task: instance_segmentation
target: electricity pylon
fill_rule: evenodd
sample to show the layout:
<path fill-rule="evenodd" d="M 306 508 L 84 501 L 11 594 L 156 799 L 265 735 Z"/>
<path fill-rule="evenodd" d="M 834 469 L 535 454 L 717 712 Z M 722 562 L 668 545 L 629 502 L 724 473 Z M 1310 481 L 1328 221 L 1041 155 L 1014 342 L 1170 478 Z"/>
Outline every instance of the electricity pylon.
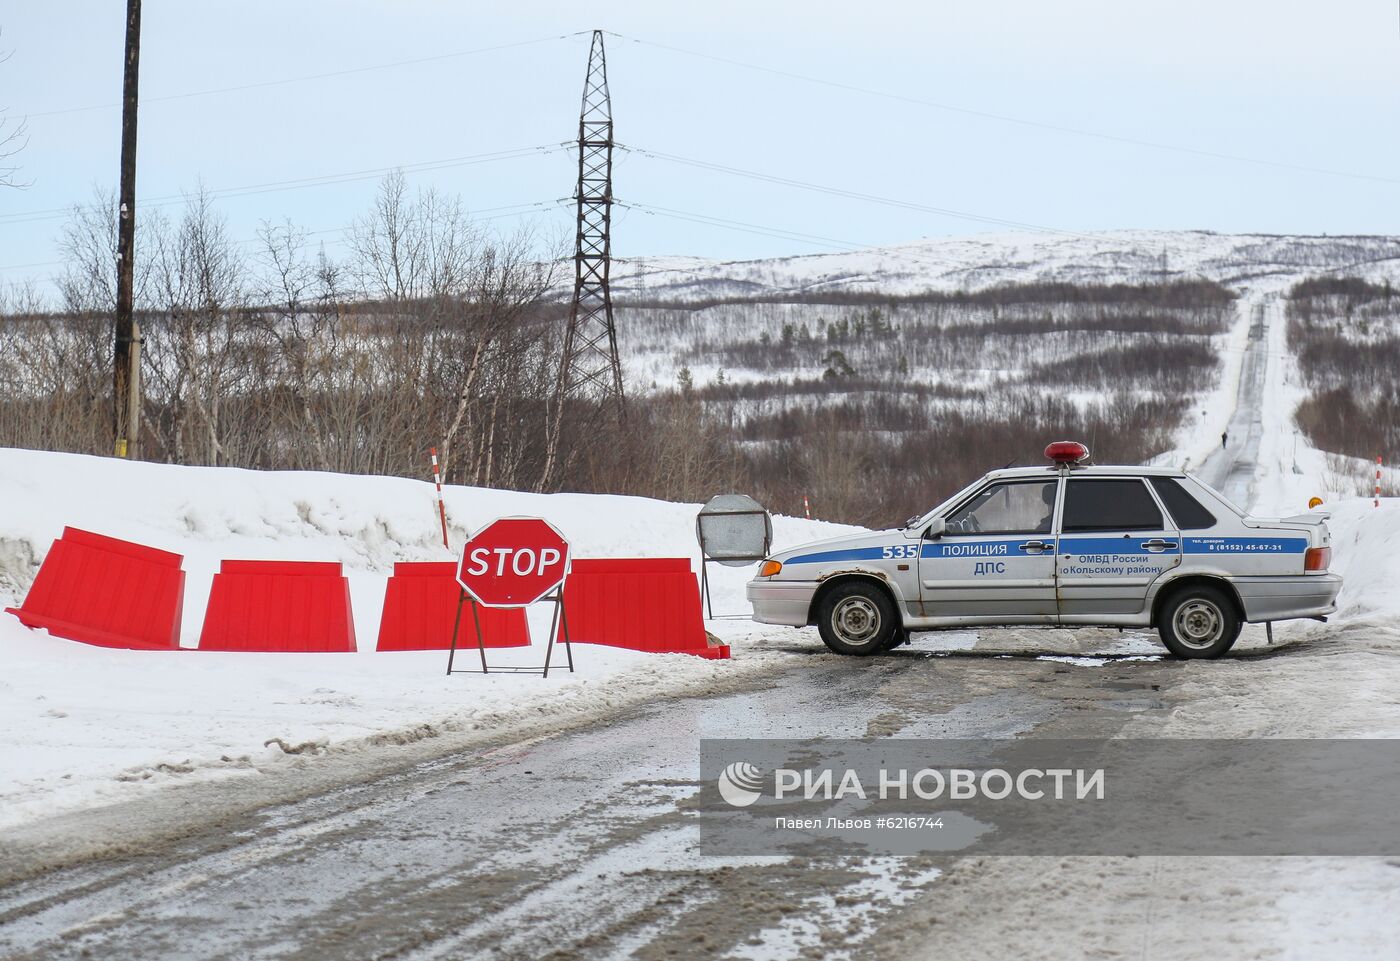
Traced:
<path fill-rule="evenodd" d="M 590 396 L 603 409 L 612 408 L 620 418 L 623 413 L 624 396 L 610 288 L 611 249 L 610 225 L 613 196 L 611 174 L 614 142 L 602 30 L 593 31 L 587 74 L 582 98 L 578 142 L 578 181 L 575 195 L 577 214 L 574 291 L 565 336 L 559 383 L 560 403 L 571 397 Z"/>

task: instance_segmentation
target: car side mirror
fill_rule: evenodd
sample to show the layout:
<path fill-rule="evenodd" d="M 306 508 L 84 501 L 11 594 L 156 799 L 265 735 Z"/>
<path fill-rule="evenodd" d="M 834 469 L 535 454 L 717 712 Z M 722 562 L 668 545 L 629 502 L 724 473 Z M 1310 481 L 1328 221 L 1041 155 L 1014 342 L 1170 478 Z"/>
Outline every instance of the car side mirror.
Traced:
<path fill-rule="evenodd" d="M 924 539 L 935 539 L 941 536 L 944 532 L 946 528 L 945 522 L 943 518 L 939 517 L 932 519 L 924 535 Z"/>

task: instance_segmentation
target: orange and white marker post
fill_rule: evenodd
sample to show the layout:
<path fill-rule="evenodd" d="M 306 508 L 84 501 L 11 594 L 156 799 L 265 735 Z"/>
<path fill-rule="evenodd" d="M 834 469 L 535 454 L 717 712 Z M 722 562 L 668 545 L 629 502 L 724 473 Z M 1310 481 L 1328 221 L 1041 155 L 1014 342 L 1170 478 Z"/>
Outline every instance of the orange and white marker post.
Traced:
<path fill-rule="evenodd" d="M 1373 495 L 1373 506 L 1379 508 L 1379 499 L 1381 488 L 1381 466 L 1382 460 L 1380 456 L 1376 456 L 1376 461 L 1375 484 Z"/>
<path fill-rule="evenodd" d="M 442 540 L 444 547 L 450 550 L 448 535 L 439 465 L 436 447 L 431 447 L 430 451 L 434 481 L 436 489 L 442 532 Z"/>
<path fill-rule="evenodd" d="M 803 494 L 804 513 L 806 520 L 811 520 L 810 506 L 807 495 Z"/>

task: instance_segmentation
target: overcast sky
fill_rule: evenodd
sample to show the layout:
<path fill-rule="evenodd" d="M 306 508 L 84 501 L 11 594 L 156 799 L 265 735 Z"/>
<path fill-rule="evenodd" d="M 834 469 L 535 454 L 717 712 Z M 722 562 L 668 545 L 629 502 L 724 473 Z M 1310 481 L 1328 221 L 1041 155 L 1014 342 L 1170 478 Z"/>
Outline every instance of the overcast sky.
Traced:
<path fill-rule="evenodd" d="M 444 161 L 454 165 L 407 171 L 411 183 L 457 193 L 503 229 L 525 217 L 546 233 L 570 230 L 568 209 L 515 213 L 496 209 L 569 197 L 575 171 L 568 151 L 470 163 L 460 159 L 574 138 L 591 27 L 636 39 L 607 38 L 616 138 L 632 147 L 990 218 L 1070 230 L 1136 227 L 1315 233 L 1400 233 L 1400 27 L 1395 0 L 925 0 L 921 2 L 533 2 L 508 3 L 144 0 L 138 203 L 176 196 L 201 182 L 213 191 Z M 122 1 L 11 0 L 0 8 L 0 45 L 12 55 L 0 68 L 0 108 L 27 121 L 29 143 L 18 159 L 27 190 L 0 189 L 0 282 L 52 273 L 62 209 L 117 183 L 124 6 Z M 830 241 L 771 236 L 626 209 L 615 217 L 614 250 L 629 257 L 673 253 L 745 258 L 1003 229 L 984 221 L 833 196 L 624 152 L 613 171 L 618 199 Z M 226 197 L 218 202 L 235 237 L 252 238 L 260 220 L 291 218 L 338 251 L 336 230 L 367 208 L 376 183 L 369 178 Z M 163 101 L 161 97 L 338 72 L 429 56 L 428 62 Z M 724 59 L 832 82 L 825 85 L 720 61 Z"/>

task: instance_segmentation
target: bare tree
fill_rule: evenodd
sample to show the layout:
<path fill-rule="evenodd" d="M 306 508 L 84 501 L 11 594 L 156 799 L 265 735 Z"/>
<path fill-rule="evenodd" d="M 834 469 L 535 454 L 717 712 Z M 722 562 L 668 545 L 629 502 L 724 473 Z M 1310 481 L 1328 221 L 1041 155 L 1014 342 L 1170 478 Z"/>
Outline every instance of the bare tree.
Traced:
<path fill-rule="evenodd" d="M 310 443 L 311 465 L 320 470 L 346 469 L 334 455 L 324 418 L 320 415 L 318 399 L 334 393 L 338 361 L 342 354 L 342 298 L 340 271 L 322 250 L 314 259 L 306 256 L 307 233 L 288 222 L 275 225 L 265 221 L 258 233 L 266 280 L 261 292 L 262 307 L 253 313 L 253 322 L 276 358 L 278 378 L 285 386 L 271 397 L 277 422 L 302 430 Z"/>
<path fill-rule="evenodd" d="M 55 315 L 32 311 L 29 316 L 15 316 L 6 324 L 17 333 L 11 356 L 17 361 L 13 379 L 8 381 L 6 393 L 17 401 L 17 409 L 25 413 L 9 443 L 40 448 L 89 452 L 106 449 L 110 443 L 106 415 L 110 405 L 112 316 L 115 276 L 113 257 L 115 233 L 114 202 L 99 194 L 91 205 L 74 208 L 59 238 L 67 266 L 58 283 L 63 311 Z"/>
<path fill-rule="evenodd" d="M 172 462 L 418 475 L 426 446 L 439 444 L 448 473 L 459 482 L 528 488 L 539 474 L 542 428 L 555 378 L 558 305 L 549 302 L 553 259 L 539 257 L 530 231 L 491 237 L 471 221 L 459 200 L 428 191 L 409 194 L 398 176 L 384 182 L 373 208 L 349 235 L 350 254 L 339 264 L 307 243 L 307 233 L 291 224 L 263 225 L 256 254 L 244 260 L 203 191 L 194 192 L 177 218 L 151 213 L 137 261 L 137 304 L 145 337 L 145 418 L 151 450 Z M 4 322 L 0 337 L 15 345 L 13 366 L 0 357 L 0 375 L 19 370 L 24 382 L 8 398 L 0 395 L 0 442 L 88 451 L 105 449 L 104 399 L 109 398 L 115 235 L 114 201 L 100 194 L 94 203 L 74 210 L 60 237 L 67 261 L 60 281 L 61 313 Z"/>
<path fill-rule="evenodd" d="M 369 214 L 355 223 L 349 231 L 348 240 L 354 256 L 355 268 L 360 287 L 368 296 L 387 301 L 403 301 L 421 295 L 424 278 L 424 229 L 419 219 L 421 204 L 416 204 L 409 198 L 406 181 L 402 171 L 394 170 L 381 179 L 375 203 Z"/>
<path fill-rule="evenodd" d="M 471 222 L 460 201 L 427 189 L 411 196 L 401 172 L 395 171 L 382 180 L 373 209 L 349 232 L 353 271 L 367 297 L 378 303 L 381 318 L 394 324 L 402 337 L 418 338 L 422 352 L 421 384 L 431 407 L 441 409 L 446 417 L 418 425 L 420 430 L 435 426 L 445 475 L 463 481 L 483 482 L 513 471 L 523 458 L 519 450 L 506 451 L 509 432 L 494 429 L 520 399 L 519 390 L 532 380 L 528 370 L 539 363 L 540 332 L 522 336 L 521 327 L 534 318 L 552 282 L 552 266 L 535 258 L 533 238 L 527 230 L 492 241 Z"/>
<path fill-rule="evenodd" d="M 23 188 L 29 184 L 15 179 L 20 167 L 9 160 L 25 148 L 28 142 L 27 125 L 23 119 L 16 121 L 9 119 L 6 108 L 0 108 L 0 187 Z M 13 52 L 2 52 L 0 56 L 0 64 L 6 63 Z"/>
<path fill-rule="evenodd" d="M 153 349 L 148 352 L 148 394 L 160 394 L 153 402 L 168 413 L 158 434 L 169 458 L 175 462 L 219 464 L 244 461 L 242 457 L 231 457 L 225 430 L 224 400 L 239 381 L 238 313 L 245 305 L 244 283 L 245 269 L 222 219 L 212 211 L 209 195 L 201 188 L 188 198 L 180 223 L 172 225 L 157 215 L 146 229 L 152 249 L 147 270 L 149 305 L 158 321 L 148 323 L 146 336 Z M 154 424 L 160 422 L 158 409 L 148 415 Z"/>
<path fill-rule="evenodd" d="M 501 415 L 501 397 L 519 398 L 530 377 L 530 367 L 549 361 L 531 349 L 541 344 L 537 320 L 542 300 L 552 283 L 549 269 L 530 256 L 532 248 L 529 232 L 521 232 L 498 243 L 480 248 L 467 273 L 463 291 L 434 296 L 432 308 L 442 322 L 450 323 L 453 343 L 458 363 L 442 363 L 455 398 L 452 416 L 443 433 L 444 465 L 460 436 L 467 439 L 473 448 L 463 460 L 463 475 L 478 483 L 497 471 L 495 427 Z M 526 325 L 536 328 L 525 334 Z"/>
<path fill-rule="evenodd" d="M 60 232 L 59 246 L 64 256 L 63 274 L 57 282 L 65 311 L 81 315 L 110 312 L 115 301 L 116 279 L 115 259 L 117 223 L 115 194 L 110 191 L 95 190 L 92 202 L 85 205 L 75 205 Z"/>

